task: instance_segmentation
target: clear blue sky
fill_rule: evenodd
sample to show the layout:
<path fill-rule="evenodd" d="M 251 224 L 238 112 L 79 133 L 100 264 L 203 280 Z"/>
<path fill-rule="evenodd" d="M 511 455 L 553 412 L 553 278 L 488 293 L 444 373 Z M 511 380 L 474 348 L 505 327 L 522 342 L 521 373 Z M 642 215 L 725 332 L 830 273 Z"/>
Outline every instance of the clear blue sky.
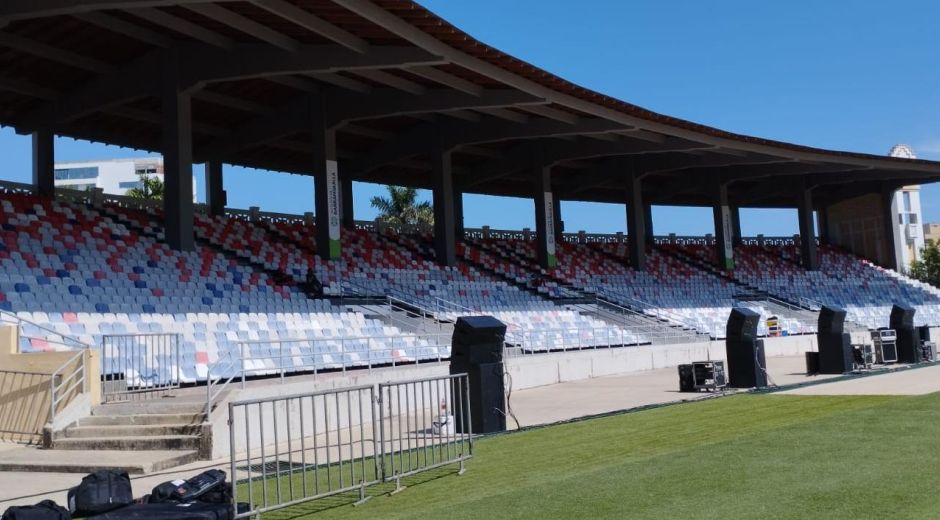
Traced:
<path fill-rule="evenodd" d="M 921 158 L 940 160 L 940 50 L 936 35 L 940 3 L 928 1 L 877 1 L 825 2 L 797 0 L 782 2 L 672 0 L 583 0 L 578 2 L 555 0 L 422 0 L 424 5 L 482 41 L 582 85 L 656 111 L 740 133 L 832 149 L 884 154 L 897 142 L 910 144 Z M 225 182 L 232 207 L 258 205 L 267 210 L 300 213 L 313 210 L 311 178 L 227 168 Z M 465 201 L 466 225 L 512 228 L 533 227 L 533 206 L 530 200 L 469 196 Z M 614 205 L 563 203 L 563 216 L 568 231 L 617 232 L 625 229 L 623 206 Z M 702 234 L 712 232 L 710 209 L 655 207 L 654 220 L 656 233 Z M 795 211 L 750 210 L 741 214 L 744 234 L 786 235 L 797 232 Z M 29 181 L 29 141 L 7 129 L 0 131 L 3 179 Z M 57 142 L 57 161 L 138 156 L 146 153 L 62 139 Z M 940 185 L 925 186 L 922 198 L 926 221 L 940 221 Z M 374 218 L 368 199 L 382 187 L 356 183 L 356 218 Z M 201 168 L 197 168 L 198 191 L 202 200 Z"/>

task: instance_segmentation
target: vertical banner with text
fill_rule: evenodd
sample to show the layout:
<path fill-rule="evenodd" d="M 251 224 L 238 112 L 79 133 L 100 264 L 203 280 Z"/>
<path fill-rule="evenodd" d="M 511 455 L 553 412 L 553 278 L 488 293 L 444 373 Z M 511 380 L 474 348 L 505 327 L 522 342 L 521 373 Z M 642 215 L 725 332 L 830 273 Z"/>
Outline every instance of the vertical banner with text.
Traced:
<path fill-rule="evenodd" d="M 341 244 L 340 235 L 341 221 L 338 170 L 337 160 L 327 160 L 326 165 L 327 207 L 328 214 L 329 236 L 329 250 L 331 259 L 336 259 L 341 257 Z"/>
<path fill-rule="evenodd" d="M 555 230 L 554 207 L 554 200 L 551 192 L 544 192 L 545 213 L 546 249 L 547 266 L 552 268 L 557 265 L 556 256 Z"/>
<path fill-rule="evenodd" d="M 723 229 L 723 244 L 721 244 L 724 252 L 725 264 L 725 269 L 730 271 L 734 269 L 733 249 L 733 228 L 730 209 L 728 205 L 721 205 L 721 222 Z"/>

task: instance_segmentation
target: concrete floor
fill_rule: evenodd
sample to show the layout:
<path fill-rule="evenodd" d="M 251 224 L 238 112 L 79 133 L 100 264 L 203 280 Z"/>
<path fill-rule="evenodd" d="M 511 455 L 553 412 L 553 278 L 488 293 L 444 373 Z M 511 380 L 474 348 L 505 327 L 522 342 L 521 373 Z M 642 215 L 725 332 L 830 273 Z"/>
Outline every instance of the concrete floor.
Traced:
<path fill-rule="evenodd" d="M 922 395 L 940 391 L 940 364 L 916 369 L 870 376 L 862 378 L 839 381 L 828 384 L 809 386 L 781 392 L 781 394 L 796 395 Z"/>
<path fill-rule="evenodd" d="M 706 392 L 695 394 L 679 392 L 677 368 L 667 368 L 558 384 L 522 390 L 511 394 L 510 405 L 521 427 L 558 422 L 574 418 L 606 413 L 649 405 L 700 399 L 713 395 Z M 824 380 L 835 376 L 822 375 L 810 377 L 805 376 L 805 359 L 801 356 L 767 358 L 768 373 L 772 382 L 780 386 Z M 509 427 L 516 427 L 511 419 Z"/>
<path fill-rule="evenodd" d="M 684 394 L 678 392 L 678 377 L 675 367 L 560 384 L 513 392 L 510 404 L 521 426 L 544 424 L 647 405 L 705 398 L 707 394 Z M 940 391 L 940 365 L 920 369 L 810 386 L 785 392 L 789 394 L 825 394 L 836 395 L 859 394 L 919 394 Z M 42 473 L 0 472 L 0 512 L 11 505 L 32 504 L 48 497 L 65 505 L 67 489 L 77 484 L 82 475 L 71 473 Z M 143 495 L 158 484 L 168 480 L 191 476 L 205 469 L 216 467 L 228 471 L 228 460 L 195 462 L 155 474 L 131 477 L 135 495 Z M 805 377 L 803 356 L 767 358 L 768 372 L 774 384 L 786 385 L 823 380 L 834 376 Z M 0 457 L 11 455 L 21 457 L 43 453 L 35 448 L 9 444 L 0 444 Z M 120 452 L 100 452 L 95 456 L 119 462 L 127 455 Z"/>

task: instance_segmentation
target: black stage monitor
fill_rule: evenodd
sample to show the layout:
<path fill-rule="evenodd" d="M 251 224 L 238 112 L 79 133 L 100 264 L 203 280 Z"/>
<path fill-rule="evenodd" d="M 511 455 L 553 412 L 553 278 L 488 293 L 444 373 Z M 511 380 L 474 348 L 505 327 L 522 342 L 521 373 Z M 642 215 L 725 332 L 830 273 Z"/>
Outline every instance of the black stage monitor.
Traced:
<path fill-rule="evenodd" d="M 498 320 L 490 316 L 459 317 L 453 332 L 450 370 L 451 374 L 467 373 L 469 386 L 468 400 L 472 433 L 488 433 L 506 430 L 506 407 L 503 366 L 502 361 L 506 326 Z M 464 419 L 457 422 L 458 429 L 469 422 Z M 465 408 L 456 406 L 452 409 L 459 410 Z"/>
<path fill-rule="evenodd" d="M 915 309 L 911 306 L 900 304 L 895 304 L 892 308 L 890 319 L 890 328 L 896 331 L 897 337 L 896 341 L 898 361 L 904 363 L 917 363 L 921 361 L 919 336 L 914 329 L 914 321 Z"/>
<path fill-rule="evenodd" d="M 846 313 L 844 309 L 838 307 L 826 305 L 821 309 L 819 314 L 817 338 L 819 354 L 818 361 L 818 371 L 822 374 L 842 374 L 853 370 L 854 353 L 849 335 L 843 332 Z"/>
<path fill-rule="evenodd" d="M 763 341 L 757 338 L 757 329 L 760 318 L 760 314 L 748 308 L 736 307 L 732 311 L 727 324 L 726 338 L 727 369 L 729 386 L 736 388 L 750 388 L 767 386 L 766 366 Z"/>

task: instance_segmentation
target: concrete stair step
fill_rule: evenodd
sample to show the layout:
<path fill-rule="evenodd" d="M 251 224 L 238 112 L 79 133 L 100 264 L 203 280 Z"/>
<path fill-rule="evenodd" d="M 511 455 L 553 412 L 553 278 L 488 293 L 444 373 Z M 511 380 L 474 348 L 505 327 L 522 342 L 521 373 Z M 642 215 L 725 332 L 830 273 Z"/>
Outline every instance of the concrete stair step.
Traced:
<path fill-rule="evenodd" d="M 60 452 L 62 451 L 38 449 L 34 450 L 19 450 L 0 453 L 0 472 L 44 472 L 85 474 L 106 469 L 126 471 L 130 474 L 144 474 L 157 472 L 199 460 L 197 451 L 142 451 L 136 452 L 93 450 Z"/>
<path fill-rule="evenodd" d="M 203 413 L 205 408 L 205 397 L 200 401 L 175 401 L 171 399 L 143 401 L 133 401 L 103 404 L 94 408 L 92 412 L 93 416 L 138 415 L 163 414 L 196 414 Z"/>
<path fill-rule="evenodd" d="M 194 435 L 199 435 L 202 427 L 200 424 L 170 424 L 148 425 L 101 425 L 87 426 L 79 424 L 79 426 L 67 428 L 60 438 L 82 438 L 86 439 L 126 437 L 148 437 Z"/>
<path fill-rule="evenodd" d="M 79 419 L 78 426 L 113 426 L 154 425 L 188 425 L 199 424 L 204 421 L 205 415 L 201 413 L 183 413 L 153 414 L 129 415 L 94 415 Z"/>
<path fill-rule="evenodd" d="M 53 441 L 53 449 L 58 450 L 110 450 L 133 451 L 176 450 L 199 450 L 201 438 L 197 435 L 161 435 L 142 437 L 127 436 L 86 438 L 69 438 L 57 439 Z"/>

